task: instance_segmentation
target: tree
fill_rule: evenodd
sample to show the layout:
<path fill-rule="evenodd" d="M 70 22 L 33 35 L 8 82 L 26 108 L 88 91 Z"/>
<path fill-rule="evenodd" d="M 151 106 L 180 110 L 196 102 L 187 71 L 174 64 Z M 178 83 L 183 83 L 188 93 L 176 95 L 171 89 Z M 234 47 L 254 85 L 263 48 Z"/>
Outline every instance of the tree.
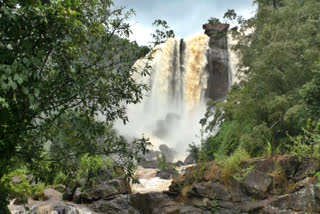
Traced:
<path fill-rule="evenodd" d="M 218 18 L 210 17 L 212 18 L 208 19 L 207 24 L 221 24 L 221 22 Z"/>
<path fill-rule="evenodd" d="M 222 125 L 217 135 L 208 139 L 207 143 L 217 145 L 215 150 L 227 154 L 233 151 L 240 146 L 246 149 L 253 156 L 263 155 L 269 142 L 273 149 L 282 152 L 288 152 L 287 145 L 293 144 L 288 136 L 296 136 L 303 134 L 302 129 L 310 118 L 314 121 L 319 120 L 319 110 L 318 93 L 320 52 L 318 51 L 319 45 L 319 25 L 320 19 L 319 15 L 320 3 L 314 0 L 306 1 L 294 1 L 286 0 L 276 1 L 278 6 L 274 9 L 274 4 L 270 4 L 269 0 L 258 0 L 259 8 L 255 17 L 248 20 L 241 20 L 241 27 L 239 31 L 234 33 L 238 42 L 233 48 L 238 54 L 240 60 L 238 73 L 242 76 L 241 81 L 233 86 L 232 90 L 228 96 L 226 102 L 222 102 L 209 107 L 208 117 L 203 121 L 209 132 L 213 127 Z"/>
<path fill-rule="evenodd" d="M 175 36 L 174 31 L 171 29 L 170 28 L 167 22 L 168 21 L 158 19 L 154 21 L 152 25 L 156 28 L 155 33 L 152 34 L 152 37 L 154 41 L 154 44 L 157 45 L 165 42 L 170 38 L 174 38 Z"/>
<path fill-rule="evenodd" d="M 234 20 L 237 18 L 237 14 L 236 14 L 234 9 L 230 9 L 224 14 L 223 18 L 225 19 Z"/>
<path fill-rule="evenodd" d="M 56 1 L 38 0 L 27 1 L 9 0 L 0 2 L 0 88 L 0 179 L 7 173 L 11 171 L 17 163 L 33 165 L 43 158 L 43 147 L 52 137 L 52 127 L 56 126 L 59 119 L 69 111 L 81 112 L 82 117 L 90 121 L 101 112 L 108 123 L 120 118 L 125 122 L 129 119 L 125 116 L 125 104 L 132 103 L 138 103 L 142 97 L 142 91 L 148 87 L 135 82 L 131 74 L 136 70 L 131 69 L 134 62 L 142 55 L 137 45 L 129 42 L 130 27 L 126 20 L 132 15 L 133 11 L 126 12 L 124 8 L 114 8 L 112 0 L 97 0 L 93 1 L 77 0 L 73 1 L 67 0 Z M 0 213 L 6 213 L 6 192 L 0 184 Z M 125 149 L 118 152 L 126 152 Z"/>

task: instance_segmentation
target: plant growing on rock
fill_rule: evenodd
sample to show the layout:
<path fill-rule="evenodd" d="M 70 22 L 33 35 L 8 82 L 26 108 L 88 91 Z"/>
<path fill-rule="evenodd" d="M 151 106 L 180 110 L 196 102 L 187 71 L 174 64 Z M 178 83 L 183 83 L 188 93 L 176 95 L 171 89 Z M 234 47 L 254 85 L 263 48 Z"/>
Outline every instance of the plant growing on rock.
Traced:
<path fill-rule="evenodd" d="M 222 167 L 222 179 L 227 185 L 230 181 L 230 178 L 241 170 L 240 164 L 250 158 L 249 154 L 243 149 L 241 148 L 237 149 L 232 155 L 226 158 L 225 160 L 221 161 Z"/>
<path fill-rule="evenodd" d="M 161 153 L 162 154 L 157 157 L 158 165 L 160 170 L 167 170 L 168 168 L 168 164 L 167 159 L 165 154 Z"/>

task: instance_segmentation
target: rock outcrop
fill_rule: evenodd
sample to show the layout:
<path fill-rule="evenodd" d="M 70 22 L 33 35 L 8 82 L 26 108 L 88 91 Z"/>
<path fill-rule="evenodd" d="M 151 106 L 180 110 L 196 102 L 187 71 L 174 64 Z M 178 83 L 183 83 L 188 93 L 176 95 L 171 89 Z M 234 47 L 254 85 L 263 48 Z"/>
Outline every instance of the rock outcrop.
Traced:
<path fill-rule="evenodd" d="M 320 213 L 320 179 L 314 174 L 320 170 L 320 162 L 314 159 L 306 158 L 300 161 L 297 158 L 289 156 L 279 156 L 272 159 L 254 159 L 241 164 L 241 171 L 228 178 L 225 177 L 223 169 L 217 163 L 208 163 L 202 166 L 191 167 L 184 176 L 174 180 L 169 190 L 170 194 L 174 195 L 182 201 L 184 205 L 192 206 L 200 209 L 205 212 L 214 213 L 227 213 L 231 214 L 242 213 L 262 213 L 266 214 L 287 213 Z"/>
<path fill-rule="evenodd" d="M 226 175 L 224 170 L 219 164 L 212 162 L 187 168 L 184 175 L 175 178 L 167 192 L 130 193 L 130 188 L 120 179 L 115 179 L 103 182 L 88 190 L 77 189 L 71 198 L 78 198 L 83 205 L 62 201 L 62 194 L 52 189 L 47 189 L 44 194 L 48 200 L 43 202 L 29 201 L 30 213 L 37 214 L 54 211 L 58 213 L 86 213 L 109 214 L 113 213 L 124 214 L 205 214 L 213 213 L 226 214 L 252 214 L 271 214 L 320 213 L 320 181 L 317 173 L 320 169 L 320 162 L 314 159 L 306 158 L 302 160 L 289 156 L 279 156 L 274 158 L 262 159 L 253 159 L 239 164 L 239 171 Z M 10 209 L 18 212 L 22 210 L 22 206 L 13 205 L 16 209 Z"/>
<path fill-rule="evenodd" d="M 229 57 L 228 46 L 227 33 L 229 28 L 229 24 L 207 24 L 202 26 L 205 31 L 205 34 L 209 36 L 210 38 L 209 44 L 210 48 L 207 53 L 207 59 L 208 63 L 206 69 L 209 75 L 208 80 L 207 87 L 206 96 L 214 100 L 220 100 L 225 98 L 230 87 L 231 81 L 231 69 L 229 63 Z"/>

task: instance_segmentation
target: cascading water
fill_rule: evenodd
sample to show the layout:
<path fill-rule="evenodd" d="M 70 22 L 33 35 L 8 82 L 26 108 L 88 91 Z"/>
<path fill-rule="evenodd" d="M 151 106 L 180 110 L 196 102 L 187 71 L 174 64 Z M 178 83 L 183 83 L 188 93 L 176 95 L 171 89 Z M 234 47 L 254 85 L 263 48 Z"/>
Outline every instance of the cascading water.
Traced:
<path fill-rule="evenodd" d="M 149 138 L 155 149 L 161 144 L 165 144 L 177 151 L 176 159 L 182 160 L 186 155 L 187 145 L 200 140 L 195 137 L 200 134 L 200 126 L 199 121 L 203 116 L 205 108 L 205 93 L 207 88 L 208 74 L 206 69 L 207 61 L 207 52 L 209 48 L 209 37 L 205 35 L 200 35 L 184 41 L 171 38 L 165 43 L 156 48 L 153 59 L 151 63 L 152 69 L 149 76 L 137 80 L 150 85 L 151 90 L 147 92 L 142 102 L 137 105 L 130 105 L 126 108 L 129 119 L 129 123 L 125 126 L 120 122 L 116 123 L 115 127 L 119 130 L 120 134 L 126 135 L 128 137 L 140 137 L 142 133 Z M 135 66 L 139 71 L 147 59 L 143 59 L 137 62 Z"/>

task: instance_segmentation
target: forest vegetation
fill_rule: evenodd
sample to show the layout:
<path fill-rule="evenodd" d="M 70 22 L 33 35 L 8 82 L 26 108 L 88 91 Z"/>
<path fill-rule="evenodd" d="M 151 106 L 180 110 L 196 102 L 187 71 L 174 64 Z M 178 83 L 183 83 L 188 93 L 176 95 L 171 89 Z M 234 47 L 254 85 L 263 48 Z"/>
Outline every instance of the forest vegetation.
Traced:
<path fill-rule="evenodd" d="M 201 121 L 205 132 L 209 133 L 218 128 L 218 134 L 214 136 L 209 136 L 202 145 L 200 158 L 204 160 L 212 160 L 216 157 L 229 156 L 240 148 L 244 149 L 253 157 L 288 153 L 303 156 L 312 156 L 320 158 L 319 153 L 320 134 L 319 130 L 320 108 L 320 50 L 320 17 L 319 13 L 320 5 L 317 0 L 299 1 L 281 0 L 275 2 L 271 1 L 257 0 L 258 7 L 257 14 L 249 20 L 234 16 L 234 11 L 229 10 L 224 17 L 238 21 L 240 26 L 239 31 L 232 31 L 234 38 L 239 42 L 231 48 L 239 55 L 238 74 L 240 81 L 234 84 L 225 102 L 212 102 L 208 104 L 206 115 Z"/>

